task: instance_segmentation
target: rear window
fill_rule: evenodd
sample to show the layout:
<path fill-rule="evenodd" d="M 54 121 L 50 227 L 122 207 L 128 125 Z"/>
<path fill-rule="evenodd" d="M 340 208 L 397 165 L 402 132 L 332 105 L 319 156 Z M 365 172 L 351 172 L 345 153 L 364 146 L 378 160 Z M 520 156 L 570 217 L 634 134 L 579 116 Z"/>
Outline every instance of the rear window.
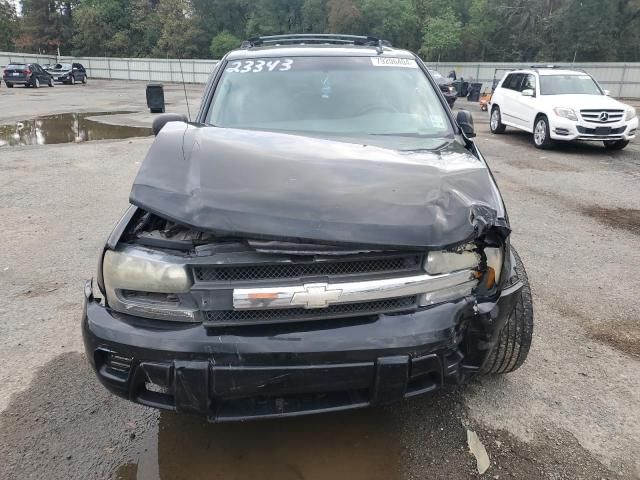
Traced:
<path fill-rule="evenodd" d="M 450 122 L 435 90 L 424 73 L 413 59 L 382 57 L 295 57 L 291 58 L 271 58 L 231 61 L 226 65 L 207 116 L 207 123 L 221 127 L 342 136 L 381 136 L 442 138 L 453 134 Z"/>
<path fill-rule="evenodd" d="M 12 69 L 23 70 L 27 68 L 27 65 L 25 64 L 10 64 L 5 67 L 7 69 Z"/>

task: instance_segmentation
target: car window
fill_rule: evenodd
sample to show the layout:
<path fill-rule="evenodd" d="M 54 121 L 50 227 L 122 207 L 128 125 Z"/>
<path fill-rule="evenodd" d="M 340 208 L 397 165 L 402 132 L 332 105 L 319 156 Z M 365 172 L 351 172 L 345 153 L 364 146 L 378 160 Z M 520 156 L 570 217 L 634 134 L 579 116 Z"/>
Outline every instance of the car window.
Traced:
<path fill-rule="evenodd" d="M 519 74 L 512 73 L 512 74 L 507 75 L 507 77 L 503 83 L 503 88 L 511 89 L 512 90 L 516 90 L 521 78 Z"/>
<path fill-rule="evenodd" d="M 7 69 L 12 69 L 18 70 L 25 69 L 27 66 L 24 64 L 10 64 L 5 67 Z"/>
<path fill-rule="evenodd" d="M 524 77 L 520 90 L 521 91 L 528 89 L 536 91 L 536 85 L 535 76 L 532 74 L 526 74 Z"/>
<path fill-rule="evenodd" d="M 231 61 L 225 67 L 206 118 L 207 123 L 220 127 L 292 132 L 338 136 L 376 135 L 381 136 L 442 138 L 453 135 L 452 128 L 438 95 L 425 74 L 413 59 L 366 57 L 297 57 L 293 58 L 271 58 Z"/>
<path fill-rule="evenodd" d="M 540 94 L 545 95 L 580 94 L 601 95 L 604 94 L 593 78 L 587 74 L 568 74 L 564 75 L 540 75 Z"/>

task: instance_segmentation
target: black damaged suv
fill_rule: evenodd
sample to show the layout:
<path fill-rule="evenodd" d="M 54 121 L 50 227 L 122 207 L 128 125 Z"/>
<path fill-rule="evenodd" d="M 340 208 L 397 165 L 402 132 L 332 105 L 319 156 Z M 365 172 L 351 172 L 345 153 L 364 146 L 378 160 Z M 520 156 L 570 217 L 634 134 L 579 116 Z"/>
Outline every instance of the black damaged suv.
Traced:
<path fill-rule="evenodd" d="M 534 329 L 531 296 L 523 264 L 510 244 L 508 216 L 492 174 L 475 144 L 471 114 L 460 111 L 454 119 L 436 82 L 418 56 L 368 36 L 302 35 L 253 38 L 225 56 L 211 75 L 195 122 L 171 113 L 155 118 L 156 138 L 138 172 L 130 196 L 131 205 L 110 236 L 101 255 L 96 284 L 86 284 L 82 326 L 86 352 L 102 383 L 113 393 L 148 406 L 204 415 L 216 421 L 297 415 L 363 407 L 427 393 L 444 384 L 458 384 L 476 375 L 512 372 L 525 361 Z"/>

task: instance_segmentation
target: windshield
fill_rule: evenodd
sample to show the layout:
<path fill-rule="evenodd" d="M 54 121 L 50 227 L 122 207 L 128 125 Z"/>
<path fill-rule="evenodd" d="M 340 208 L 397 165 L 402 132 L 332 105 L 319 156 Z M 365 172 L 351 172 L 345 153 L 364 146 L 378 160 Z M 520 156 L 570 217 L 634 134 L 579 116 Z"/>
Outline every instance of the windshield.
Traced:
<path fill-rule="evenodd" d="M 72 66 L 71 64 L 56 64 L 54 68 L 54 69 L 59 70 L 71 70 Z"/>
<path fill-rule="evenodd" d="M 541 95 L 583 94 L 596 95 L 602 95 L 603 93 L 593 78 L 586 74 L 579 75 L 571 74 L 565 75 L 540 75 L 540 91 Z"/>
<path fill-rule="evenodd" d="M 227 64 L 217 88 L 207 119 L 208 124 L 221 127 L 291 132 L 342 137 L 357 136 L 383 136 L 443 138 L 453 134 L 449 121 L 436 93 L 425 75 L 413 59 L 373 57 L 296 57 L 292 58 L 272 58 L 232 61 Z"/>

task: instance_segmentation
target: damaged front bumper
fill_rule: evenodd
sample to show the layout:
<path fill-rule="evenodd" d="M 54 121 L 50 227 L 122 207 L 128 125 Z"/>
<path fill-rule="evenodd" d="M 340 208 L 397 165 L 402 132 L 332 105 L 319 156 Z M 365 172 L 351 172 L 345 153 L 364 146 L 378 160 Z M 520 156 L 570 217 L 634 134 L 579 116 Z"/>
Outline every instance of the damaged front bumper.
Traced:
<path fill-rule="evenodd" d="M 184 324 L 151 320 L 113 312 L 94 297 L 91 282 L 86 284 L 82 324 L 86 353 L 100 380 L 111 392 L 144 405 L 187 413 L 206 415 L 212 421 L 246 420 L 255 418 L 292 416 L 357 408 L 384 403 L 429 392 L 444 384 L 464 382 L 478 371 L 519 298 L 522 285 L 516 280 L 491 301 L 479 303 L 472 297 L 428 307 L 409 314 L 391 314 L 355 319 L 340 319 L 304 325 L 296 324 L 258 325 L 239 328 L 206 328 L 200 324 Z"/>

